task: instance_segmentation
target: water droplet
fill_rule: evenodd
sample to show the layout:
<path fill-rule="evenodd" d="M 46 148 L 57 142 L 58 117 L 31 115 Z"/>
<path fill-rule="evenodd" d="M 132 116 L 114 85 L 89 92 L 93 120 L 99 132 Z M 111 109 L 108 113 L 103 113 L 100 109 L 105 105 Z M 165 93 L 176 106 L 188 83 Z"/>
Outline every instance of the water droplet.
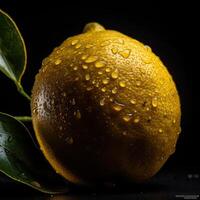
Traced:
<path fill-rule="evenodd" d="M 88 74 L 85 75 L 85 80 L 88 80 L 86 81 L 90 80 L 90 75 Z"/>
<path fill-rule="evenodd" d="M 116 111 L 121 111 L 123 109 L 124 105 L 116 102 L 113 104 L 113 109 Z"/>
<path fill-rule="evenodd" d="M 155 96 L 152 100 L 152 105 L 153 107 L 157 107 L 157 98 Z"/>
<path fill-rule="evenodd" d="M 75 105 L 76 103 L 74 97 L 71 102 L 72 105 Z"/>
<path fill-rule="evenodd" d="M 119 53 L 120 55 L 125 58 L 128 58 L 130 54 L 131 50 L 129 49 L 125 49 L 127 50 L 119 51 Z"/>
<path fill-rule="evenodd" d="M 124 88 L 126 85 L 124 81 L 120 81 L 119 84 L 119 86 Z"/>
<path fill-rule="evenodd" d="M 106 46 L 107 46 L 111 43 L 108 41 L 109 40 L 103 42 L 103 44 L 102 42 L 100 46 L 103 46 L 101 47 Z"/>
<path fill-rule="evenodd" d="M 180 126 L 178 131 L 177 134 L 178 136 L 181 132 L 181 127 Z"/>
<path fill-rule="evenodd" d="M 71 43 L 71 45 L 76 45 L 78 42 L 78 40 L 73 40 Z"/>
<path fill-rule="evenodd" d="M 160 91 L 157 89 L 155 89 L 155 92 L 158 93 Z"/>
<path fill-rule="evenodd" d="M 140 86 L 141 85 L 141 81 L 136 81 L 136 86 Z"/>
<path fill-rule="evenodd" d="M 76 113 L 76 117 L 77 119 L 81 119 L 81 114 L 80 110 L 77 110 Z"/>
<path fill-rule="evenodd" d="M 76 66 L 72 69 L 75 71 L 79 68 Z"/>
<path fill-rule="evenodd" d="M 163 130 L 161 128 L 157 131 L 160 133 L 163 133 Z"/>
<path fill-rule="evenodd" d="M 167 113 L 165 111 L 164 113 L 164 117 L 167 117 Z"/>
<path fill-rule="evenodd" d="M 83 70 L 84 69 L 88 69 L 88 66 L 86 65 L 82 65 Z"/>
<path fill-rule="evenodd" d="M 109 79 L 107 78 L 105 79 L 103 79 L 102 82 L 104 84 L 108 84 L 109 83 Z"/>
<path fill-rule="evenodd" d="M 86 47 L 87 49 L 93 47 L 93 45 L 91 44 L 87 44 Z"/>
<path fill-rule="evenodd" d="M 150 47 L 151 46 L 145 45 L 146 50 L 148 51 L 152 51 Z"/>
<path fill-rule="evenodd" d="M 101 90 L 102 92 L 106 92 L 106 88 L 104 86 Z"/>
<path fill-rule="evenodd" d="M 33 114 L 37 115 L 38 113 L 38 109 L 36 108 L 33 109 Z"/>
<path fill-rule="evenodd" d="M 85 61 L 86 63 L 90 63 L 94 62 L 99 58 L 96 56 L 89 56 Z"/>
<path fill-rule="evenodd" d="M 62 61 L 61 59 L 57 59 L 55 62 L 55 65 L 59 65 Z"/>
<path fill-rule="evenodd" d="M 68 136 L 70 137 L 68 137 L 64 140 L 69 144 L 73 144 L 74 141 L 72 137 Z"/>
<path fill-rule="evenodd" d="M 112 93 L 115 94 L 117 93 L 117 87 L 115 87 L 112 89 Z"/>
<path fill-rule="evenodd" d="M 131 104 L 135 105 L 136 104 L 136 100 L 135 99 L 131 99 L 130 102 Z"/>
<path fill-rule="evenodd" d="M 104 98 L 100 100 L 100 106 L 104 106 L 105 104 L 105 98 Z"/>
<path fill-rule="evenodd" d="M 140 120 L 139 117 L 134 117 L 136 118 L 132 121 L 135 123 L 139 123 Z"/>
<path fill-rule="evenodd" d="M 75 81 L 78 81 L 79 79 L 79 77 L 77 77 L 76 76 Z"/>
<path fill-rule="evenodd" d="M 96 69 L 97 68 L 101 68 L 105 66 L 105 62 L 101 61 L 96 61 L 95 64 Z"/>
<path fill-rule="evenodd" d="M 59 130 L 63 130 L 63 127 L 61 126 L 59 126 Z"/>
<path fill-rule="evenodd" d="M 118 51 L 118 49 L 116 48 L 112 48 L 111 50 L 113 54 L 116 54 Z"/>
<path fill-rule="evenodd" d="M 12 142 L 13 138 L 12 136 L 8 136 L 8 137 L 7 141 L 10 142 Z"/>
<path fill-rule="evenodd" d="M 126 136 L 127 134 L 126 130 L 125 132 L 124 130 L 122 133 L 123 136 Z"/>
<path fill-rule="evenodd" d="M 47 69 L 47 66 L 44 66 L 42 69 L 43 74 Z"/>
<path fill-rule="evenodd" d="M 132 116 L 132 114 L 128 114 L 124 116 L 123 115 L 123 119 L 125 122 L 129 122 L 131 120 Z"/>
<path fill-rule="evenodd" d="M 106 68 L 105 70 L 108 74 L 111 70 L 110 68 Z"/>
<path fill-rule="evenodd" d="M 36 181 L 32 181 L 31 184 L 36 187 L 40 187 L 39 188 L 41 187 L 40 183 Z"/>
<path fill-rule="evenodd" d="M 113 103 L 114 99 L 112 97 L 109 99 L 111 103 L 112 101 Z"/>
<path fill-rule="evenodd" d="M 86 55 L 82 55 L 81 59 L 84 60 L 89 56 Z"/>
<path fill-rule="evenodd" d="M 61 93 L 62 96 L 66 97 L 66 92 L 62 92 L 64 93 Z"/>
<path fill-rule="evenodd" d="M 87 87 L 86 90 L 88 91 L 90 91 L 94 88 L 92 87 Z"/>
<path fill-rule="evenodd" d="M 96 80 L 93 80 L 92 82 L 93 86 L 96 82 Z"/>
<path fill-rule="evenodd" d="M 116 69 L 111 73 L 111 77 L 114 79 L 117 79 L 119 74 L 117 69 Z"/>
<path fill-rule="evenodd" d="M 149 111 L 151 109 L 148 107 L 146 107 L 146 111 Z"/>
<path fill-rule="evenodd" d="M 172 123 L 173 122 L 174 125 L 176 123 L 176 119 L 173 119 Z"/>
<path fill-rule="evenodd" d="M 52 106 L 53 105 L 54 105 L 55 102 L 53 98 L 51 101 Z"/>
<path fill-rule="evenodd" d="M 76 50 L 77 49 L 81 47 L 81 44 L 79 43 L 75 45 Z"/>
<path fill-rule="evenodd" d="M 150 115 L 147 120 L 147 122 L 150 122 L 152 118 Z"/>
<path fill-rule="evenodd" d="M 98 71 L 98 74 L 101 75 L 104 73 L 102 71 Z"/>

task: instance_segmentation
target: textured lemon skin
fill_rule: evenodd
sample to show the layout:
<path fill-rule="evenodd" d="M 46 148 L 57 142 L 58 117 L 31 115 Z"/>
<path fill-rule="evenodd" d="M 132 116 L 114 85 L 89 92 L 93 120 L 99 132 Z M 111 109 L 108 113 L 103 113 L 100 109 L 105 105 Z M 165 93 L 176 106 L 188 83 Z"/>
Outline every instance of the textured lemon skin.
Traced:
<path fill-rule="evenodd" d="M 127 36 L 113 30 L 105 30 L 97 24 L 89 24 L 82 34 L 68 38 L 45 59 L 41 69 L 36 77 L 32 93 L 31 105 L 34 129 L 41 149 L 46 158 L 55 170 L 65 178 L 75 183 L 95 183 L 105 181 L 111 181 L 116 178 L 124 178 L 133 181 L 143 181 L 154 176 L 174 151 L 180 131 L 180 118 L 181 114 L 179 97 L 173 80 L 166 68 L 158 57 L 153 53 L 149 47 Z"/>

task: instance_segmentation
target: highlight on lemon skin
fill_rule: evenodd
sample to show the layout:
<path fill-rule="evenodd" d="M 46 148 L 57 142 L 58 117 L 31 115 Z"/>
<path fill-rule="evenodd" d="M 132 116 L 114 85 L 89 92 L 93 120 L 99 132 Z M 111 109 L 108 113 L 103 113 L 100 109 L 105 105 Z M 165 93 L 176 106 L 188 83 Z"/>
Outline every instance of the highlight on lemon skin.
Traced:
<path fill-rule="evenodd" d="M 32 100 L 31 104 L 34 130 L 41 149 L 46 158 L 55 170 L 66 179 L 77 184 L 93 184 L 121 179 L 138 182 L 145 181 L 157 173 L 167 160 L 175 151 L 176 143 L 180 133 L 180 121 L 181 113 L 179 96 L 173 79 L 160 59 L 152 51 L 150 47 L 134 39 L 114 30 L 108 30 L 94 22 L 86 25 L 82 34 L 68 38 L 47 57 L 43 61 L 42 66 L 36 77 L 32 93 Z"/>

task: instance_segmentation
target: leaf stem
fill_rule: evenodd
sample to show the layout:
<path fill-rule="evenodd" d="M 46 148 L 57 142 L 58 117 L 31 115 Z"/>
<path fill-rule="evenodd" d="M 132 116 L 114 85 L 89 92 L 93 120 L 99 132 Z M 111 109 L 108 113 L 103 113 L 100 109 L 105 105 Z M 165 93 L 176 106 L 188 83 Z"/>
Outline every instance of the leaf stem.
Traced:
<path fill-rule="evenodd" d="M 19 92 L 20 93 L 26 98 L 27 98 L 30 102 L 31 98 L 24 90 L 21 84 L 17 82 L 16 81 L 16 85 Z"/>
<path fill-rule="evenodd" d="M 24 122 L 28 121 L 32 121 L 32 117 L 30 116 L 15 116 L 14 118 L 20 121 L 24 121 Z"/>

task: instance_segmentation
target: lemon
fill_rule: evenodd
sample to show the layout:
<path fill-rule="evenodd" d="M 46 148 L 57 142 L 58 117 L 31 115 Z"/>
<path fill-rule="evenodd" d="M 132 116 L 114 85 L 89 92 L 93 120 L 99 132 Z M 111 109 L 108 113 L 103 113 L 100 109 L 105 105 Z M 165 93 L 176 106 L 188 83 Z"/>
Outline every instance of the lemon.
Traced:
<path fill-rule="evenodd" d="M 180 118 L 181 114 L 179 98 L 175 84 L 171 76 L 162 62 L 152 51 L 150 47 L 117 31 L 107 30 L 97 23 L 90 23 L 85 26 L 83 33 L 69 38 L 58 47 L 43 61 L 42 66 L 36 78 L 32 92 L 32 100 L 31 105 L 34 129 L 40 146 L 43 153 L 56 172 L 71 182 L 79 184 L 92 184 L 107 181 L 111 181 L 117 178 L 139 182 L 148 179 L 158 172 L 170 155 L 174 153 L 176 144 L 180 131 Z"/>

